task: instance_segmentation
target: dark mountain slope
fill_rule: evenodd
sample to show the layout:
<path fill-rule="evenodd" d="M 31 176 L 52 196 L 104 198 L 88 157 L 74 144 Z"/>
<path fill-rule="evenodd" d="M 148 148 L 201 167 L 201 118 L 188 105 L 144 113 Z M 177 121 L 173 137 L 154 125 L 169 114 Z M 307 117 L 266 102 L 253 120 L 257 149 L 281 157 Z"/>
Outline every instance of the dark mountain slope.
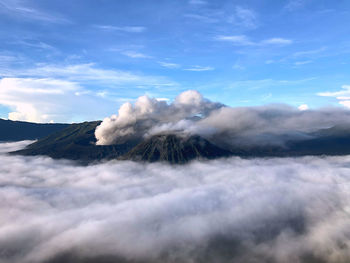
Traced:
<path fill-rule="evenodd" d="M 0 119 L 0 141 L 10 141 L 31 140 L 40 139 L 49 135 L 53 133 L 64 129 L 70 125 L 68 124 L 42 124 L 26 122 L 19 121 L 15 121 Z"/>
<path fill-rule="evenodd" d="M 136 161 L 149 161 L 147 162 L 165 161 L 171 163 L 185 163 L 191 160 L 199 158 L 213 159 L 222 157 L 229 156 L 231 153 L 216 146 L 199 136 L 183 137 L 170 134 L 163 134 L 159 135 L 156 135 L 142 142 L 136 146 L 121 158 Z"/>
<path fill-rule="evenodd" d="M 77 160 L 85 162 L 88 162 L 105 159 L 114 159 L 130 150 L 136 143 L 129 142 L 125 144 L 119 145 L 101 146 L 95 145 L 96 141 L 94 133 L 96 128 L 100 123 L 100 121 L 95 121 L 93 122 L 86 122 L 77 124 L 73 124 L 61 131 L 55 133 L 30 145 L 26 148 L 19 151 L 13 152 L 13 154 L 32 155 L 46 155 L 58 159 L 64 158 L 65 159 Z"/>
<path fill-rule="evenodd" d="M 45 155 L 55 158 L 61 158 L 81 161 L 87 163 L 107 159 L 117 159 L 152 162 L 161 161 L 165 161 L 171 163 L 184 163 L 197 158 L 213 159 L 227 156 L 256 157 L 286 157 L 312 155 L 346 155 L 350 154 L 350 128 L 346 127 L 334 127 L 307 134 L 303 140 L 288 140 L 284 146 L 273 146 L 269 145 L 253 146 L 238 146 L 225 149 L 214 144 L 199 136 L 185 136 L 170 134 L 166 134 L 156 135 L 143 141 L 128 141 L 125 143 L 116 145 L 102 146 L 95 145 L 96 141 L 94 134 L 95 128 L 101 123 L 99 121 L 72 124 L 60 131 L 54 133 L 30 145 L 24 149 L 13 153 L 15 154 L 30 155 Z"/>

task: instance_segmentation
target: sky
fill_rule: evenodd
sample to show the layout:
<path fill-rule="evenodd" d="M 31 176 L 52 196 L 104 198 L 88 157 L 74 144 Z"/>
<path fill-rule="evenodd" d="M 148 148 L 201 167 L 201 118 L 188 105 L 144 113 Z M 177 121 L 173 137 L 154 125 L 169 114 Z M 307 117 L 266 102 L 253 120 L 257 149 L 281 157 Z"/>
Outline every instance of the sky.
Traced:
<path fill-rule="evenodd" d="M 140 96 L 144 95 L 171 102 L 181 92 L 191 89 L 199 91 L 205 98 L 232 106 L 242 107 L 279 103 L 288 104 L 304 110 L 330 106 L 350 107 L 350 78 L 349 74 L 350 48 L 350 2 L 346 0 L 280 0 L 218 0 L 214 1 L 196 0 L 127 0 L 103 0 L 99 1 L 83 0 L 64 1 L 26 0 L 0 0 L 0 118 L 38 122 L 75 122 L 102 119 L 116 112 L 120 105 L 127 101 L 133 102 Z"/>

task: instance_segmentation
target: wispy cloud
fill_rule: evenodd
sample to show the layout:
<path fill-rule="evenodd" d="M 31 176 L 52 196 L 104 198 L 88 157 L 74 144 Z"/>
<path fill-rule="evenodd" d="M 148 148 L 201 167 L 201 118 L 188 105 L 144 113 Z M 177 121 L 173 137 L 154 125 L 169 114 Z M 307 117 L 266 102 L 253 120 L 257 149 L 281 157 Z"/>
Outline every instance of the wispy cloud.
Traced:
<path fill-rule="evenodd" d="M 263 45 L 288 45 L 293 43 L 293 41 L 289 39 L 281 38 L 272 38 L 270 39 L 264 40 L 260 42 Z"/>
<path fill-rule="evenodd" d="M 259 46 L 276 45 L 283 46 L 292 44 L 293 42 L 292 40 L 283 38 L 271 38 L 256 42 L 251 40 L 245 35 L 219 35 L 214 38 L 215 40 L 222 41 L 230 42 L 231 43 L 238 46 Z"/>
<path fill-rule="evenodd" d="M 229 20 L 234 23 L 242 26 L 248 28 L 256 28 L 258 24 L 258 21 L 256 13 L 252 10 L 238 6 L 235 9 L 235 14 L 232 16 L 230 16 Z"/>
<path fill-rule="evenodd" d="M 188 13 L 183 15 L 185 16 L 183 17 L 199 20 L 200 22 L 209 23 L 216 23 L 220 21 L 217 17 L 213 16 L 210 14 L 200 14 L 192 13 Z"/>
<path fill-rule="evenodd" d="M 342 90 L 333 92 L 321 92 L 317 93 L 318 96 L 335 97 L 339 98 L 340 99 L 344 99 L 344 96 L 350 96 L 350 85 L 343 85 L 342 88 Z M 348 98 L 346 97 L 345 97 L 346 99 Z"/>
<path fill-rule="evenodd" d="M 294 62 L 294 65 L 298 66 L 303 65 L 309 64 L 313 62 L 312 60 L 307 60 L 305 61 L 298 61 Z"/>
<path fill-rule="evenodd" d="M 268 79 L 247 80 L 231 82 L 233 83 L 227 85 L 227 89 L 239 88 L 243 88 L 253 90 L 265 88 L 275 86 L 286 86 L 302 84 L 306 82 L 308 82 L 313 80 L 316 78 L 310 77 L 312 78 L 298 79 Z"/>
<path fill-rule="evenodd" d="M 284 6 L 284 10 L 285 9 L 289 11 L 294 11 L 298 9 L 303 7 L 305 3 L 304 2 L 303 0 L 289 0 L 287 4 Z"/>
<path fill-rule="evenodd" d="M 337 99 L 339 104 L 340 104 L 348 108 L 350 108 L 350 85 L 344 85 L 340 88 L 343 88 L 339 91 L 331 92 L 321 92 L 317 93 L 318 96 L 329 97 L 333 97 Z"/>
<path fill-rule="evenodd" d="M 86 64 L 72 64 L 68 65 L 52 64 L 41 64 L 36 66 L 38 67 L 23 69 L 13 69 L 9 71 L 3 70 L 0 67 L 0 75 L 3 77 L 30 78 L 48 78 L 65 80 L 70 81 L 84 85 L 98 85 L 102 87 L 117 88 L 124 88 L 130 85 L 134 88 L 141 87 L 177 86 L 175 82 L 171 81 L 164 77 L 160 76 L 152 76 L 120 70 L 99 68 L 93 63 L 88 63 Z"/>
<path fill-rule="evenodd" d="M 321 48 L 309 50 L 295 52 L 293 55 L 293 57 L 307 57 L 314 56 L 318 54 L 322 53 L 328 49 L 325 47 L 321 47 Z"/>
<path fill-rule="evenodd" d="M 119 91 L 128 89 L 128 96 L 134 92 L 140 93 L 140 89 L 160 88 L 161 87 L 163 91 L 167 88 L 171 89 L 178 84 L 161 76 L 151 76 L 119 70 L 98 68 L 93 62 L 88 64 L 61 65 L 53 64 L 43 64 L 33 68 L 17 70 L 10 72 L 0 70 L 1 79 L 0 80 L 0 104 L 11 109 L 11 111 L 8 117 L 14 120 L 22 120 L 38 122 L 60 121 L 65 122 L 99 119 L 107 115 L 115 106 L 115 98 L 123 98 Z M 91 108 L 98 110 L 91 112 Z M 11 62 L 12 58 L 6 57 Z M 100 90 L 95 90 L 97 85 Z"/>
<path fill-rule="evenodd" d="M 146 31 L 146 27 L 140 26 L 122 26 L 104 25 L 95 25 L 94 27 L 104 31 L 117 31 L 133 33 L 141 33 L 145 31 Z"/>
<path fill-rule="evenodd" d="M 138 52 L 134 51 L 124 51 L 120 53 L 131 58 L 151 58 L 151 56 Z"/>
<path fill-rule="evenodd" d="M 176 69 L 181 67 L 181 65 L 179 64 L 174 63 L 166 62 L 159 61 L 158 63 L 163 67 L 172 69 Z"/>
<path fill-rule="evenodd" d="M 208 66 L 200 66 L 196 65 L 194 66 L 193 66 L 189 68 L 183 69 L 186 71 L 193 71 L 197 72 L 206 71 L 212 71 L 216 68 Z"/>
<path fill-rule="evenodd" d="M 203 5 L 207 4 L 207 2 L 203 0 L 189 0 L 189 4 L 194 5 Z"/>
<path fill-rule="evenodd" d="M 244 8 L 240 6 L 233 7 L 228 10 L 224 9 L 212 10 L 214 9 L 205 8 L 201 7 L 205 4 L 196 4 L 196 8 L 195 12 L 192 12 L 184 14 L 185 17 L 198 20 L 205 23 L 220 23 L 233 24 L 238 27 L 249 29 L 256 28 L 258 25 L 258 17 L 255 11 L 251 10 L 253 9 Z"/>
<path fill-rule="evenodd" d="M 53 23 L 69 23 L 70 21 L 62 16 L 57 14 L 51 14 L 47 12 L 42 11 L 26 5 L 22 1 L 18 0 L 0 0 L 0 12 L 9 16 L 19 16 L 22 18 L 34 20 L 38 20 Z"/>
<path fill-rule="evenodd" d="M 216 39 L 214 40 L 223 41 L 229 42 L 236 45 L 254 45 L 254 42 L 250 41 L 247 36 L 243 35 L 220 35 L 214 38 Z"/>

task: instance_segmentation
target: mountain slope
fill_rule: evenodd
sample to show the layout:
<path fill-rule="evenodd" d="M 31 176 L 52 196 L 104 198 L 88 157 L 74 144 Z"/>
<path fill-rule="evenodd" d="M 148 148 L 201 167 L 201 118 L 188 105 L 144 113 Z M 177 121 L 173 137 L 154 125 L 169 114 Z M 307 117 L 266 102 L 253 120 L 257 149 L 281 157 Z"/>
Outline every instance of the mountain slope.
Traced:
<path fill-rule="evenodd" d="M 162 134 L 160 135 L 156 135 L 142 142 L 136 146 L 121 158 L 136 161 L 149 161 L 147 162 L 165 161 L 171 163 L 185 163 L 191 160 L 199 158 L 213 159 L 227 156 L 231 153 L 216 146 L 199 136 L 183 137 L 172 134 Z"/>
<path fill-rule="evenodd" d="M 15 121 L 0 119 L 0 141 L 12 141 L 29 140 L 33 140 L 42 138 L 48 136 L 48 135 L 61 130 L 69 126 L 69 124 L 42 124 L 26 122 L 19 121 Z"/>
<path fill-rule="evenodd" d="M 258 145 L 229 147 L 227 150 L 224 146 L 218 146 L 199 136 L 189 136 L 169 134 L 160 134 L 144 140 L 132 141 L 130 140 L 123 144 L 103 146 L 96 145 L 96 139 L 94 134 L 96 127 L 102 122 L 96 121 L 73 124 L 44 138 L 13 154 L 32 155 L 45 155 L 59 159 L 61 158 L 80 161 L 86 163 L 103 160 L 117 159 L 128 160 L 153 162 L 160 161 L 165 161 L 171 163 L 185 163 L 191 160 L 200 158 L 213 159 L 228 156 L 255 157 L 280 157 L 314 155 L 345 155 L 350 154 L 350 128 L 346 127 L 334 127 L 327 129 L 320 130 L 307 136 L 302 140 L 288 140 L 284 146 Z"/>
<path fill-rule="evenodd" d="M 72 124 L 66 128 L 34 143 L 22 150 L 14 152 L 12 154 L 33 155 L 46 155 L 58 159 L 65 158 L 63 159 L 77 160 L 85 162 L 88 162 L 105 159 L 115 159 L 132 148 L 136 143 L 129 142 L 125 144 L 119 145 L 99 146 L 95 145 L 96 141 L 94 133 L 95 129 L 100 123 L 100 121 L 95 121 L 93 122 L 87 122 L 75 124 Z"/>

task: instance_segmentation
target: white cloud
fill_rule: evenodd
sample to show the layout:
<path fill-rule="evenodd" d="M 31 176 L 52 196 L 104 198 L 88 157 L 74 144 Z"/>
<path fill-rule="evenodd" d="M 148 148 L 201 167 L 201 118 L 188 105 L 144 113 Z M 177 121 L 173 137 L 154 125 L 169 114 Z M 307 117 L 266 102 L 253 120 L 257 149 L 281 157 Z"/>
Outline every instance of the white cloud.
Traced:
<path fill-rule="evenodd" d="M 122 53 L 122 54 L 131 58 L 151 58 L 151 56 L 146 55 L 142 53 L 134 51 L 124 51 L 120 53 Z"/>
<path fill-rule="evenodd" d="M 350 85 L 343 85 L 342 88 L 342 90 L 333 92 L 321 92 L 317 93 L 318 96 L 331 97 L 333 97 L 337 99 L 340 105 L 342 105 L 348 108 L 350 108 Z"/>
<path fill-rule="evenodd" d="M 263 40 L 259 42 L 255 42 L 249 39 L 247 36 L 243 35 L 220 35 L 215 37 L 215 40 L 229 42 L 235 45 L 242 46 L 266 46 L 271 45 L 275 46 L 279 45 L 283 46 L 284 45 L 289 45 L 293 43 L 293 41 L 289 39 L 281 38 L 272 38 Z"/>
<path fill-rule="evenodd" d="M 231 21 L 233 19 L 233 22 L 235 22 L 247 28 L 256 28 L 257 26 L 257 16 L 255 12 L 253 10 L 237 6 L 235 10 L 235 14 L 234 18 L 231 17 Z"/>
<path fill-rule="evenodd" d="M 205 71 L 212 71 L 216 69 L 214 67 L 206 66 L 200 66 L 196 65 L 194 66 L 193 66 L 189 68 L 183 69 L 186 71 L 194 71 L 198 72 Z"/>
<path fill-rule="evenodd" d="M 18 0 L 0 0 L 0 13 L 2 13 L 11 16 L 20 16 L 21 18 L 46 22 L 55 23 L 70 23 L 68 22 L 70 21 L 58 14 L 50 14 L 48 13 L 23 4 L 24 1 Z"/>
<path fill-rule="evenodd" d="M 118 31 L 132 33 L 142 33 L 142 32 L 146 31 L 147 28 L 143 26 L 121 26 L 103 25 L 95 25 L 95 27 L 104 31 Z"/>
<path fill-rule="evenodd" d="M 249 40 L 247 36 L 243 35 L 222 35 L 215 37 L 215 40 L 224 41 L 226 41 L 232 43 L 236 45 L 254 45 L 254 43 Z"/>
<path fill-rule="evenodd" d="M 163 67 L 172 69 L 176 69 L 181 67 L 181 65 L 175 63 L 165 62 L 159 61 L 161 62 L 157 62 Z"/>
<path fill-rule="evenodd" d="M 272 45 L 288 45 L 293 43 L 293 41 L 289 39 L 279 38 L 270 38 L 272 39 L 267 39 L 262 41 L 261 44 Z"/>
<path fill-rule="evenodd" d="M 289 0 L 287 4 L 284 6 L 284 10 L 285 9 L 289 11 L 294 11 L 303 7 L 305 4 L 304 0 Z"/>
<path fill-rule="evenodd" d="M 200 0 L 189 0 L 189 4 L 194 5 L 205 5 L 208 3 L 206 1 Z"/>
<path fill-rule="evenodd" d="M 350 95 L 350 85 L 343 85 L 341 91 L 331 92 L 323 92 L 317 93 L 317 95 L 322 96 L 331 97 L 346 96 Z"/>
<path fill-rule="evenodd" d="M 4 78 L 0 80 L 0 104 L 10 108 L 12 111 L 8 114 L 8 118 L 14 120 L 21 120 L 35 122 L 48 122 L 52 121 L 59 122 L 90 120 L 93 118 L 97 118 L 113 107 L 111 102 L 100 100 L 90 95 L 78 84 L 73 82 L 47 78 L 46 79 L 26 78 Z"/>
<path fill-rule="evenodd" d="M 294 62 L 294 65 L 298 66 L 303 65 L 309 64 L 313 62 L 312 60 L 307 60 L 305 61 L 298 61 Z"/>
<path fill-rule="evenodd" d="M 58 64 L 41 64 L 34 68 L 18 70 L 13 69 L 10 73 L 6 72 L 0 72 L 4 77 L 19 77 L 52 78 L 60 78 L 67 80 L 84 84 L 99 83 L 97 84 L 113 87 L 129 84 L 148 86 L 154 86 L 175 85 L 175 83 L 170 81 L 163 77 L 153 76 L 148 76 L 120 70 L 98 68 L 94 63 L 88 63 L 86 64 L 60 65 Z"/>
<path fill-rule="evenodd" d="M 216 23 L 220 21 L 220 19 L 216 17 L 216 16 L 209 13 L 210 14 L 200 14 L 192 13 L 188 13 L 183 15 L 185 16 L 183 17 L 199 20 L 200 22 L 209 23 Z"/>
<path fill-rule="evenodd" d="M 304 111 L 309 109 L 308 105 L 306 104 L 302 104 L 297 108 L 301 111 Z"/>
<path fill-rule="evenodd" d="M 0 65 L 0 75 L 4 76 L 1 81 L 0 100 L 0 105 L 11 108 L 12 112 L 8 115 L 12 119 L 45 122 L 53 120 L 56 122 L 66 122 L 98 119 L 110 114 L 115 106 L 113 101 L 124 98 L 119 91 L 127 89 L 135 91 L 136 90 L 162 87 L 163 90 L 177 85 L 176 83 L 160 76 L 148 76 L 125 71 L 98 68 L 94 63 L 87 64 L 62 65 L 52 64 L 41 64 L 34 68 L 22 69 L 9 69 Z M 96 111 L 91 111 L 90 105 L 94 105 Z M 95 90 L 97 86 L 100 90 Z M 80 106 L 75 108 L 75 104 Z"/>
<path fill-rule="evenodd" d="M 327 50 L 327 48 L 326 47 L 322 47 L 320 48 L 311 50 L 299 51 L 294 53 L 293 56 L 294 57 L 298 58 L 299 57 L 311 57 L 318 54 L 323 52 Z"/>
<path fill-rule="evenodd" d="M 205 262 L 304 262 L 305 255 L 317 262 L 348 262 L 350 239 L 349 207 L 350 193 L 349 183 L 350 179 L 349 156 L 339 157 L 323 157 L 247 159 L 233 158 L 208 162 L 195 162 L 182 166 L 176 166 L 115 161 L 91 166 L 77 166 L 67 161 L 56 161 L 49 158 L 12 156 L 2 154 L 0 170 L 0 246 L 2 250 L 0 257 L 1 263 L 60 262 L 105 262 L 97 257 L 109 255 L 109 261 L 156 262 L 202 262 L 203 258 Z M 0 144 L 0 149 L 15 149 L 22 145 L 12 144 Z M 64 255 L 63 259 L 59 260 L 59 255 Z"/>

